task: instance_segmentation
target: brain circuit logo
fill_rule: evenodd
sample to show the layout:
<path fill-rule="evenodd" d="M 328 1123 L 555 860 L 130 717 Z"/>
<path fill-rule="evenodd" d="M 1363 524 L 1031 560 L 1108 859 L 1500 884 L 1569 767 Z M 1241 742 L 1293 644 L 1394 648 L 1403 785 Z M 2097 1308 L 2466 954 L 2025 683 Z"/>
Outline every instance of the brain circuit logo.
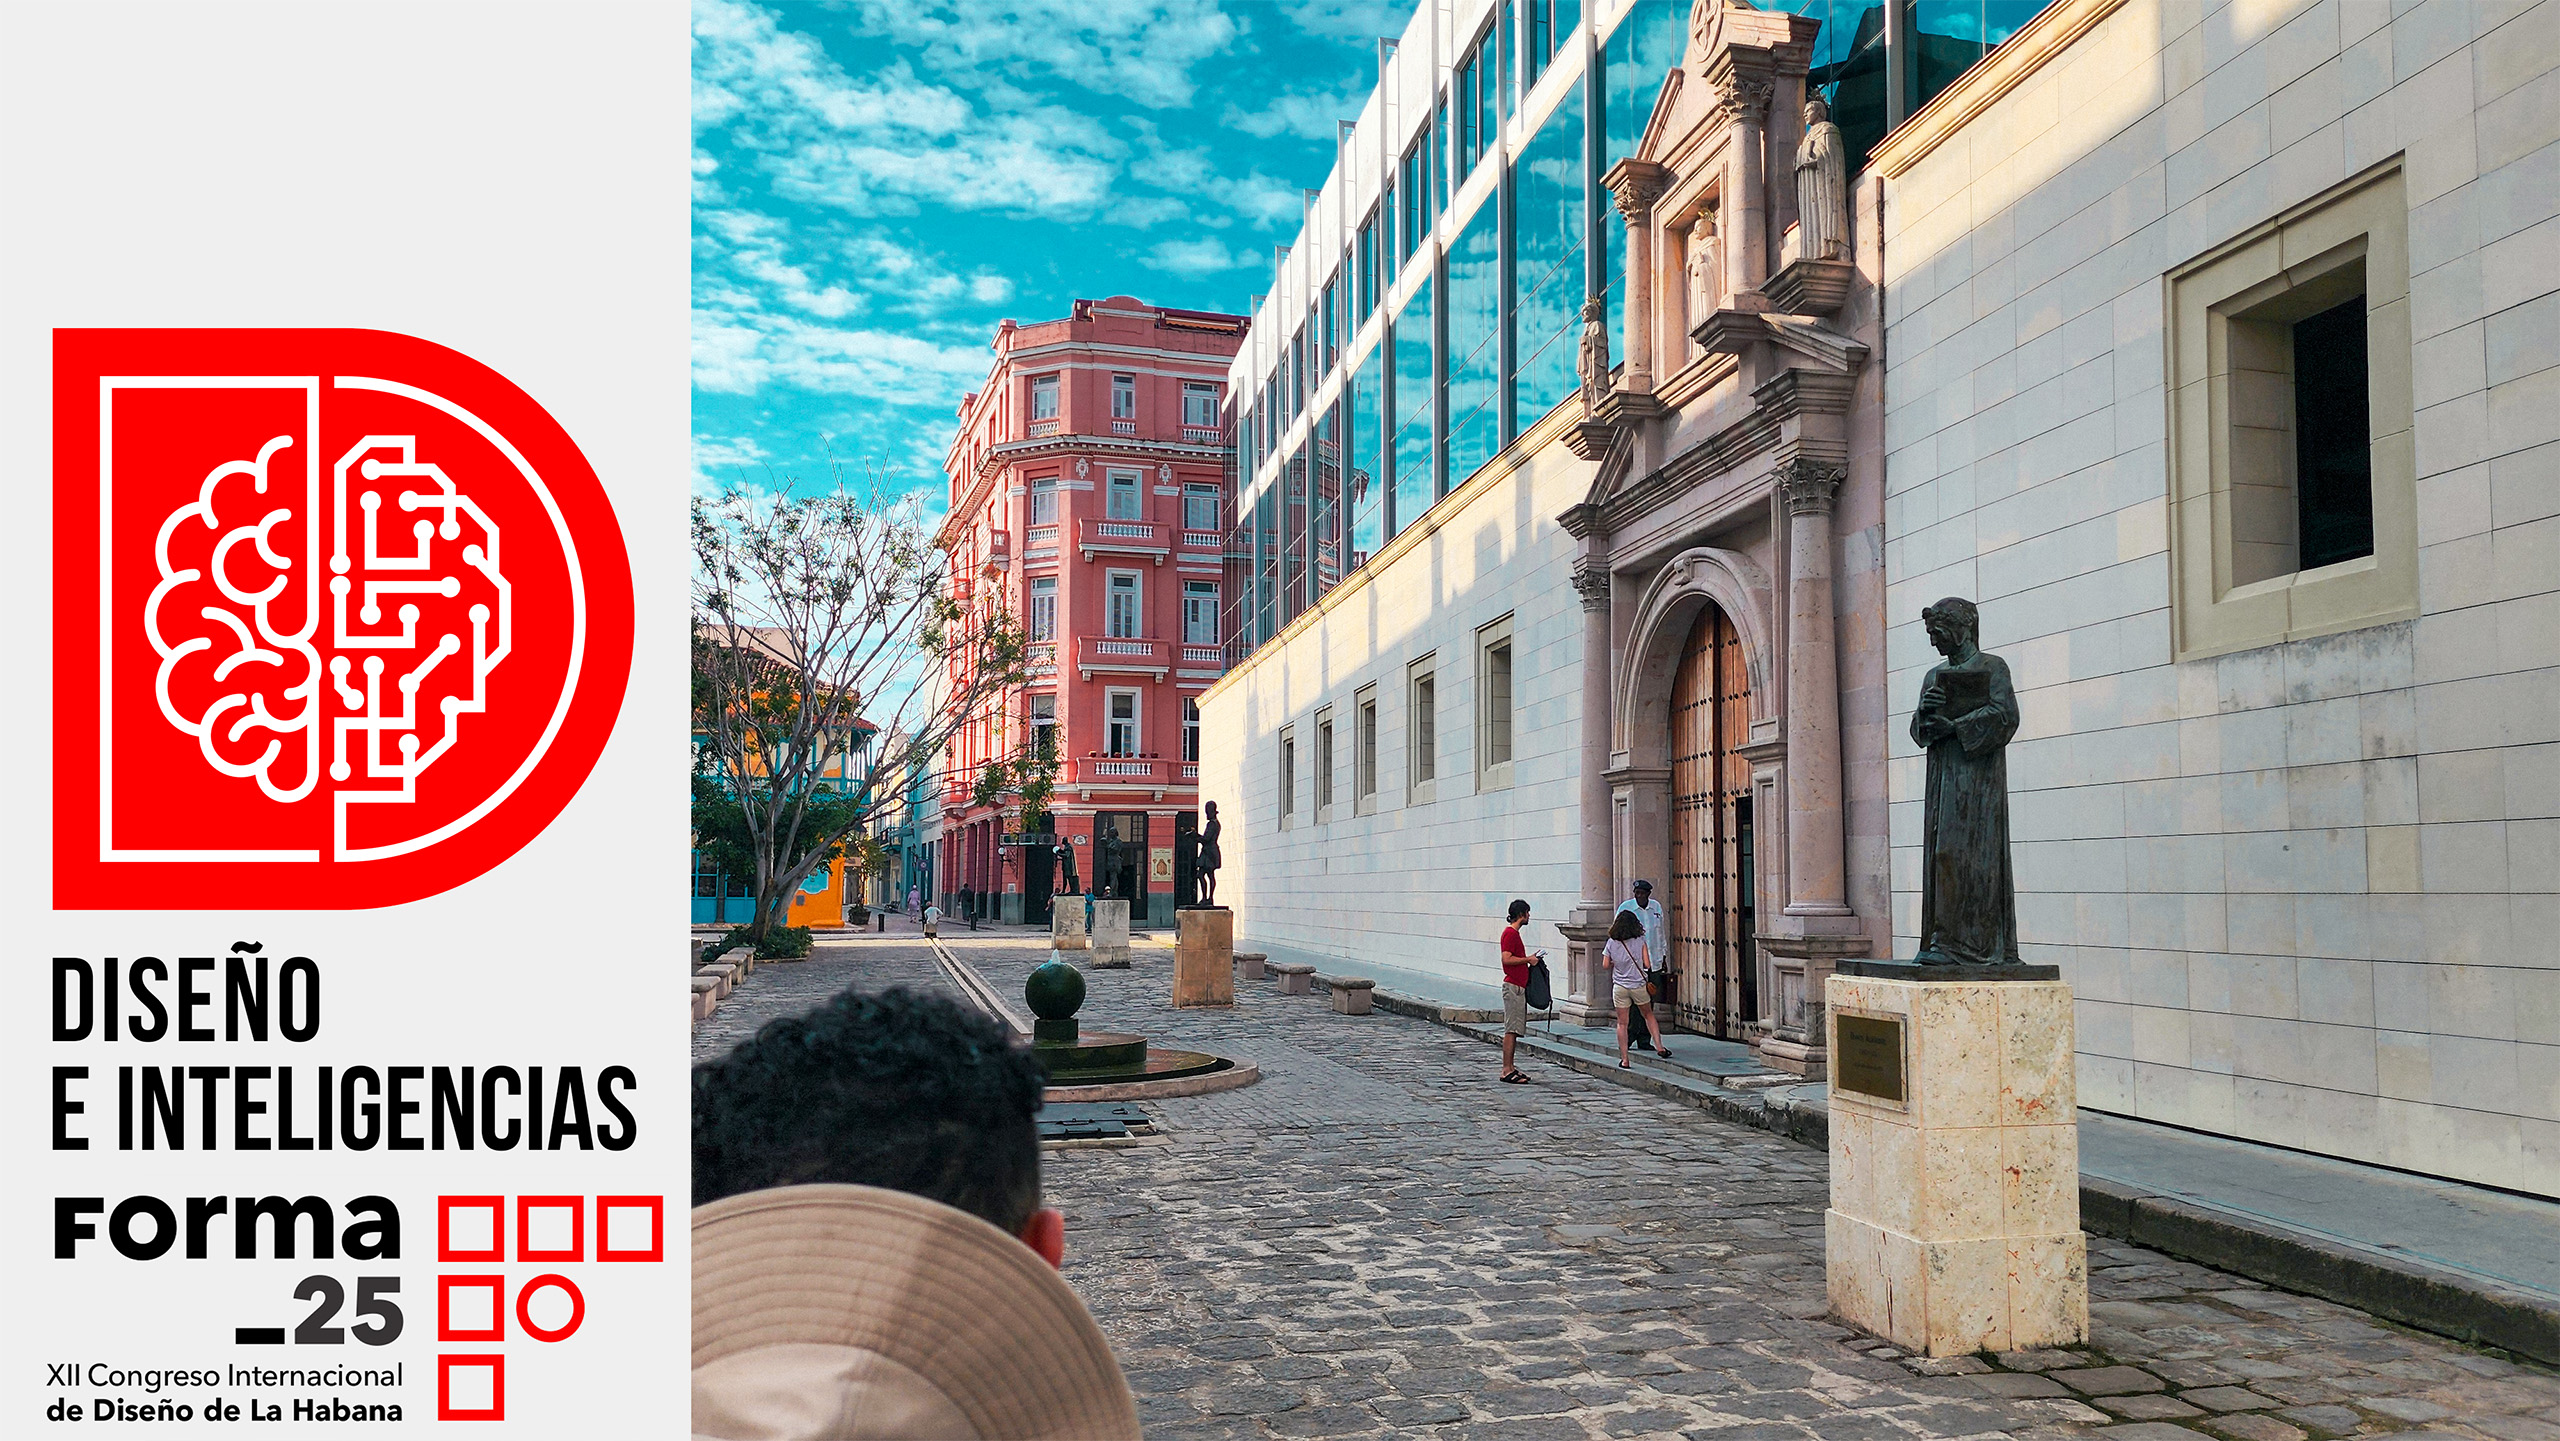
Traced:
<path fill-rule="evenodd" d="M 55 904 L 64 907 L 344 909 L 394 904 L 438 893 L 494 867 L 536 835 L 566 803 L 592 766 L 621 705 L 633 636 L 631 579 L 620 530 L 598 479 L 566 432 L 534 401 L 497 373 L 449 349 L 395 333 L 355 330 L 61 330 L 55 339 Z"/>

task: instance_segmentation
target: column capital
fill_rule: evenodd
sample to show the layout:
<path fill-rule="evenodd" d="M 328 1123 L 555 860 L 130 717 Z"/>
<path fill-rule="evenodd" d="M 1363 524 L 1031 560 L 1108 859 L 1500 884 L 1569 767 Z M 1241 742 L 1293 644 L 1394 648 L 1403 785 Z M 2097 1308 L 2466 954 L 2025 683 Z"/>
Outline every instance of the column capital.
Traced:
<path fill-rule="evenodd" d="M 1610 607 L 1612 585 L 1610 571 L 1603 565 L 1578 565 L 1572 574 L 1571 583 L 1579 595 L 1582 608 L 1586 613 L 1605 613 Z"/>
<path fill-rule="evenodd" d="M 1775 83 L 1771 75 L 1742 70 L 1737 68 L 1719 79 L 1717 103 L 1731 121 L 1738 124 L 1758 125 L 1765 119 L 1774 93 Z"/>
<path fill-rule="evenodd" d="M 1778 467 L 1777 481 L 1792 516 L 1830 515 L 1839 486 L 1845 481 L 1845 467 L 1821 461 L 1809 456 L 1796 455 Z"/>
<path fill-rule="evenodd" d="M 1613 203 L 1620 215 L 1632 224 L 1645 218 L 1668 184 L 1671 175 L 1666 167 L 1654 162 L 1629 157 L 1614 164 L 1602 179 L 1603 186 L 1611 191 Z"/>

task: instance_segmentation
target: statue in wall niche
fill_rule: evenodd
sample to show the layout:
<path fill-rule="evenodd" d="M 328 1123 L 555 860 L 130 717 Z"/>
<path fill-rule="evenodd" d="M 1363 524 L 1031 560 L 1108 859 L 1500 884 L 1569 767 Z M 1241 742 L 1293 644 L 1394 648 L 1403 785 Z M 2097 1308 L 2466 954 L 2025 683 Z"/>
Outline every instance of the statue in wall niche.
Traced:
<path fill-rule="evenodd" d="M 1587 299 L 1582 309 L 1584 324 L 1577 357 L 1577 371 L 1580 378 L 1583 406 L 1586 417 L 1594 413 L 1610 392 L 1612 381 L 1606 318 L 1607 304 L 1605 297 L 1595 296 Z"/>
<path fill-rule="evenodd" d="M 1844 144 L 1840 128 L 1830 119 L 1827 103 L 1812 97 L 1804 106 L 1805 130 L 1794 159 L 1800 256 L 1811 261 L 1848 259 L 1848 210 Z"/>
<path fill-rule="evenodd" d="M 1926 608 L 1922 616 L 1930 642 L 1947 659 L 1927 672 L 1912 719 L 1910 735 L 1927 753 L 1921 864 L 1922 889 L 1917 962 L 1922 965 L 2019 965 L 2015 896 L 2010 856 L 2005 749 L 2022 720 L 2008 670 L 2003 660 L 1978 648 L 1978 608 L 1967 599 L 1947 597 Z"/>
<path fill-rule="evenodd" d="M 1720 287 L 1716 237 L 1716 212 L 1712 206 L 1701 209 L 1693 222 L 1687 242 L 1688 323 L 1693 329 L 1715 310 Z"/>

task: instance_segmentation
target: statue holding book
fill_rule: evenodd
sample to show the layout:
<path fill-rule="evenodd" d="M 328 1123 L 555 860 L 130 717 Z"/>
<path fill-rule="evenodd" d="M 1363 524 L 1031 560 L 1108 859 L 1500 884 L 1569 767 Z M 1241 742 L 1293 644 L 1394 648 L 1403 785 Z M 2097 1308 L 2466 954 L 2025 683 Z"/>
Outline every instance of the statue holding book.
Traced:
<path fill-rule="evenodd" d="M 1978 610 L 1969 600 L 1949 597 L 1926 608 L 1922 615 L 1930 641 L 1946 659 L 1927 673 L 1911 723 L 1912 739 L 1927 750 L 1918 962 L 1923 965 L 2018 965 L 2016 909 L 2009 846 L 2005 748 L 2022 721 L 2006 663 L 1979 648 Z"/>

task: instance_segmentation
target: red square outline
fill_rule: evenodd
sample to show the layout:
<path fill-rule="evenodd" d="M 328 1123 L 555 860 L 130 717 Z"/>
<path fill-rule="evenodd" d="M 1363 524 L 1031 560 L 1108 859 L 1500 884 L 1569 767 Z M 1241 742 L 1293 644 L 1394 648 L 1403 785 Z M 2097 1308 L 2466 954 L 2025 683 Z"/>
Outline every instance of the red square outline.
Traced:
<path fill-rule="evenodd" d="M 585 1258 L 584 1231 L 585 1197 L 577 1195 L 526 1195 L 517 1197 L 516 1216 L 517 1237 L 516 1258 L 518 1262 L 582 1262 Z M 566 1207 L 572 1214 L 571 1240 L 566 1250 L 537 1250 L 530 1246 L 529 1211 L 537 1206 L 547 1209 Z"/>
<path fill-rule="evenodd" d="M 664 1197 L 656 1195 L 600 1195 L 595 1198 L 598 1223 L 597 1227 L 595 1260 L 599 1262 L 659 1262 L 664 1260 Z M 645 1205 L 651 1217 L 651 1244 L 647 1250 L 616 1250 L 609 1247 L 608 1209 L 634 1209 Z"/>
<path fill-rule="evenodd" d="M 438 1262 L 504 1262 L 506 1223 L 505 1198 L 499 1195 L 468 1195 L 464 1196 L 438 1196 L 437 1201 Z M 458 1251 L 450 1245 L 450 1212 L 464 1207 L 488 1209 L 492 1214 L 492 1244 L 487 1250 Z"/>
<path fill-rule="evenodd" d="M 498 1353 L 439 1354 L 437 1358 L 437 1420 L 503 1420 L 505 1412 L 505 1356 Z M 488 1366 L 493 1370 L 491 1405 L 487 1409 L 463 1410 L 454 1408 L 450 1401 L 450 1376 L 457 1363 Z"/>
<path fill-rule="evenodd" d="M 437 1278 L 437 1340 L 442 1341 L 485 1342 L 503 1342 L 507 1301 L 505 1277 L 497 1274 L 439 1274 Z M 491 1327 L 483 1329 L 462 1329 L 449 1324 L 449 1300 L 451 1291 L 467 1286 L 476 1289 L 488 1289 L 493 1295 Z"/>

